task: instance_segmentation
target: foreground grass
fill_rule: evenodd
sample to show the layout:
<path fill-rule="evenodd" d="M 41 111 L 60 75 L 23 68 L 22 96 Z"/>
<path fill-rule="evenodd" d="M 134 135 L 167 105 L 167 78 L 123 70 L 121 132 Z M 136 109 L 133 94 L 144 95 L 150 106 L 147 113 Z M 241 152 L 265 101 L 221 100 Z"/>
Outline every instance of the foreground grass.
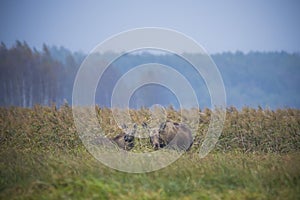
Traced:
<path fill-rule="evenodd" d="M 110 169 L 99 162 L 86 152 L 68 155 L 64 153 L 50 154 L 29 154 L 11 150 L 1 154 L 0 179 L 1 186 L 0 199 L 7 199 L 171 199 L 294 199 L 300 199 L 300 153 L 282 155 L 271 154 L 213 153 L 201 160 L 196 153 L 186 154 L 171 165 L 158 171 L 142 174 L 130 174 Z"/>

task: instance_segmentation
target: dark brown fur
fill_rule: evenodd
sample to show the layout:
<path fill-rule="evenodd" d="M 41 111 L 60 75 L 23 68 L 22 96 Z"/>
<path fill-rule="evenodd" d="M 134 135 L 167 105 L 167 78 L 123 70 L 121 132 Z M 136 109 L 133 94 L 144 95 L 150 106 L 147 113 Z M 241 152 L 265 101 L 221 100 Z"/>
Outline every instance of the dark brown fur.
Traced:
<path fill-rule="evenodd" d="M 113 138 L 113 141 L 121 148 L 125 150 L 129 150 L 133 148 L 134 144 L 133 139 L 128 139 L 128 137 L 132 137 L 125 133 L 120 133 L 120 134 Z"/>
<path fill-rule="evenodd" d="M 193 139 L 192 134 L 190 130 L 186 125 L 182 124 L 175 123 L 175 122 L 168 121 L 166 122 L 161 124 L 161 126 L 158 132 L 158 134 L 153 134 L 151 139 L 150 140 L 155 149 L 157 149 L 157 147 L 162 147 L 166 146 L 168 148 L 172 149 L 185 150 L 189 150 L 193 142 Z"/>
<path fill-rule="evenodd" d="M 113 139 L 114 142 L 121 148 L 125 150 L 129 150 L 133 148 L 134 146 L 134 139 L 137 126 L 135 125 L 134 125 L 132 130 L 128 133 L 123 132 L 119 134 L 115 137 Z M 128 130 L 128 128 L 125 124 L 124 126 L 123 124 L 122 129 Z"/>

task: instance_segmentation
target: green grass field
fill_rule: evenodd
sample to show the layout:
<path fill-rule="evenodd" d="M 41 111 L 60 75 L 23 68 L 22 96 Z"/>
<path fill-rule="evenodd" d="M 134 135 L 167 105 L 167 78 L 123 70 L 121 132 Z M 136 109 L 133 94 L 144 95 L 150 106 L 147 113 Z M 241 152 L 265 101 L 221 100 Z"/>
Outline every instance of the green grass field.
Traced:
<path fill-rule="evenodd" d="M 140 174 L 135 174 L 120 172 L 103 165 L 87 152 L 78 137 L 72 118 L 71 108 L 65 106 L 61 108 L 37 106 L 31 109 L 19 108 L 0 108 L 0 127 L 1 131 L 0 144 L 0 199 L 300 199 L 300 110 L 287 109 L 272 111 L 268 110 L 244 108 L 241 112 L 232 108 L 228 109 L 224 130 L 216 147 L 209 155 L 201 160 L 197 153 L 198 145 L 209 123 L 209 110 L 203 110 L 207 113 L 208 119 L 202 120 L 195 138 L 195 144 L 191 150 L 169 166 L 158 171 Z M 100 122 L 104 123 L 111 118 L 108 109 L 99 110 L 105 118 Z M 176 116 L 176 111 L 169 109 L 167 114 Z M 132 116 L 138 115 L 140 111 L 135 111 Z M 113 125 L 106 130 L 114 130 Z M 137 148 L 132 151 L 141 150 Z"/>

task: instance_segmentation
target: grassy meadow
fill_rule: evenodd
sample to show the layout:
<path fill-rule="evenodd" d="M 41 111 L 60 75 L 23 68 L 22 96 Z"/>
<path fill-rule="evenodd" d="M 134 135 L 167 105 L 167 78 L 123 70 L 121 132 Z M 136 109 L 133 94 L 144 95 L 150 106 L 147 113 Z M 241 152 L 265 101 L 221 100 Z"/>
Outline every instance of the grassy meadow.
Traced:
<path fill-rule="evenodd" d="M 226 120 L 222 134 L 214 150 L 204 158 L 200 159 L 197 153 L 208 128 L 211 113 L 210 109 L 201 110 L 203 114 L 199 123 L 199 128 L 195 135 L 195 140 L 191 150 L 169 166 L 157 171 L 140 174 L 135 174 L 120 172 L 110 168 L 97 161 L 85 148 L 78 136 L 73 120 L 71 108 L 66 105 L 59 108 L 36 106 L 32 108 L 0 108 L 0 199 L 300 199 L 300 110 L 287 108 L 275 110 L 245 108 L 238 110 L 233 107 L 227 109 Z M 110 109 L 96 109 L 100 117 L 99 121 L 110 137 L 117 134 L 119 130 L 113 120 Z M 129 111 L 133 120 L 138 123 L 148 119 L 147 109 Z M 147 142 L 139 141 L 139 145 L 137 145 L 131 150 L 135 152 L 151 151 L 151 148 Z M 175 109 L 167 108 L 168 118 L 177 121 L 179 114 Z"/>

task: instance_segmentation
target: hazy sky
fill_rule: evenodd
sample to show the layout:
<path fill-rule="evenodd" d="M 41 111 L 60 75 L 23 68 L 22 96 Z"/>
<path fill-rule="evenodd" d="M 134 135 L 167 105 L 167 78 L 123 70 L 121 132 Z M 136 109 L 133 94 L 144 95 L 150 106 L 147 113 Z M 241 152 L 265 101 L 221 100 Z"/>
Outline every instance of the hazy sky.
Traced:
<path fill-rule="evenodd" d="M 143 27 L 162 27 L 177 30 L 193 38 L 210 53 L 240 50 L 246 52 L 251 50 L 266 51 L 277 51 L 300 52 L 300 1 L 280 0 L 254 0 L 242 1 L 238 0 L 218 1 L 213 0 L 199 1 L 148 1 L 144 0 L 126 1 L 69 1 L 53 0 L 49 1 L 29 0 L 18 1 L 14 0 L 0 0 L 0 40 L 9 45 L 13 44 L 16 40 L 26 41 L 31 46 L 41 48 L 42 44 L 63 46 L 74 51 L 80 50 L 87 53 L 100 42 L 113 35 L 125 30 Z"/>

